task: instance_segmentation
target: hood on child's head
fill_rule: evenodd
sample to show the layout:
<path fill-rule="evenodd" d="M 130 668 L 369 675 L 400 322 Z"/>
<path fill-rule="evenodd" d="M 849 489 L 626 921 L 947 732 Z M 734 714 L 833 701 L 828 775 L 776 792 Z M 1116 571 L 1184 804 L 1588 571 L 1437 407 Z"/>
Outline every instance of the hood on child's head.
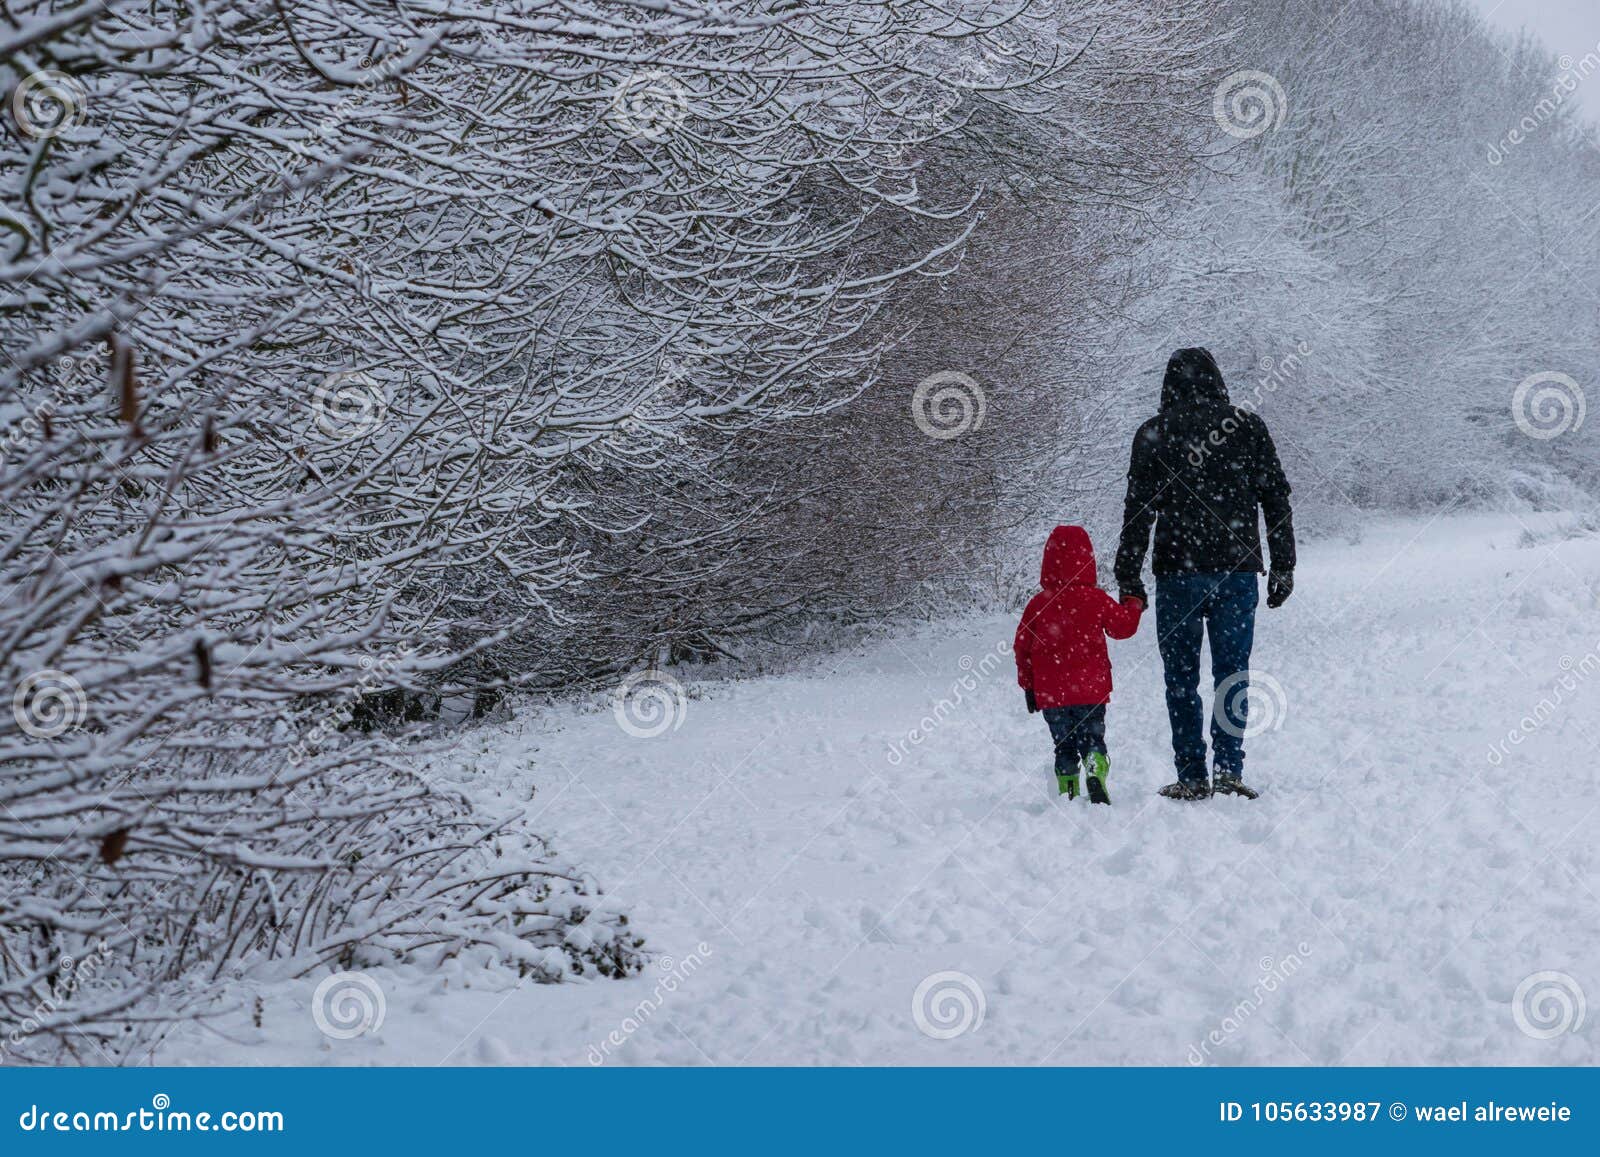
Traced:
<path fill-rule="evenodd" d="M 1041 586 L 1054 587 L 1072 585 L 1097 585 L 1096 563 L 1090 538 L 1085 529 L 1079 526 L 1058 526 L 1051 533 L 1046 545 L 1041 570 Z"/>

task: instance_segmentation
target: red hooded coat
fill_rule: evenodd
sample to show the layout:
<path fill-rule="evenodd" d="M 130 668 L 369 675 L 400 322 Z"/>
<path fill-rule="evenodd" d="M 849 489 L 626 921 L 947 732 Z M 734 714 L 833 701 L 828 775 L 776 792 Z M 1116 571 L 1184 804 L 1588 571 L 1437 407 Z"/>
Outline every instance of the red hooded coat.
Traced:
<path fill-rule="evenodd" d="M 1129 638 L 1136 632 L 1144 606 L 1134 597 L 1120 603 L 1097 586 L 1096 564 L 1089 536 L 1081 526 L 1057 526 L 1048 539 L 1041 569 L 1041 592 L 1028 603 L 1016 633 L 1014 649 L 1020 687 L 1033 692 L 1039 708 L 1108 703 L 1112 687 L 1112 674 L 1105 638 Z"/>

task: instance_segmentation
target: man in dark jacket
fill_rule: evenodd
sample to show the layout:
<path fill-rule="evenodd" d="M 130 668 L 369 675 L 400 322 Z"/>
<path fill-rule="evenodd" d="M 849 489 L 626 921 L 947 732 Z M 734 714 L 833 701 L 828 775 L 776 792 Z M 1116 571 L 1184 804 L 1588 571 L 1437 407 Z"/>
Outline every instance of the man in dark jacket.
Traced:
<path fill-rule="evenodd" d="M 1262 558 L 1257 510 L 1264 514 L 1271 565 L 1267 606 L 1278 608 L 1292 593 L 1295 552 L 1288 483 L 1265 423 L 1254 412 L 1231 405 L 1215 359 L 1204 348 L 1178 349 L 1167 363 L 1159 413 L 1141 426 L 1133 441 L 1121 539 L 1114 571 L 1121 595 L 1148 599 L 1140 576 L 1153 523 L 1155 528 L 1156 623 L 1178 779 L 1161 793 L 1179 799 L 1203 799 L 1214 792 L 1256 796 L 1242 781 L 1250 661 Z M 1211 729 L 1215 781 L 1208 785 L 1199 679 L 1202 638 L 1209 635 L 1215 696 Z"/>

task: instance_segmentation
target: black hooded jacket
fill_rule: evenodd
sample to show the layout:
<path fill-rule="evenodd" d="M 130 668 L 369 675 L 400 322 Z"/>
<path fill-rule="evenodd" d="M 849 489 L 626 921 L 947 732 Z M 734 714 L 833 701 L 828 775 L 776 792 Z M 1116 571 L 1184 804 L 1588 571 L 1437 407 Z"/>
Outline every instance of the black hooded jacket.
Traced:
<path fill-rule="evenodd" d="M 1223 378 L 1210 352 L 1196 347 L 1174 352 L 1165 372 L 1159 413 L 1140 427 L 1133 441 L 1121 539 L 1115 565 L 1116 582 L 1123 591 L 1142 592 L 1141 573 L 1153 523 L 1155 527 L 1154 574 L 1263 571 L 1257 508 L 1265 515 L 1272 570 L 1291 571 L 1296 562 L 1288 483 L 1265 423 L 1253 412 L 1230 404 Z"/>

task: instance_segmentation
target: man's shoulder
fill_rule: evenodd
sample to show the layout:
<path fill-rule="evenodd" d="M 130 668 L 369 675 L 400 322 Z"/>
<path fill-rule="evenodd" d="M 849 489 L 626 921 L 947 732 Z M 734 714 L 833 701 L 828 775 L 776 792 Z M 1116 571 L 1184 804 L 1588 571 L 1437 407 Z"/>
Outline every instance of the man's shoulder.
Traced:
<path fill-rule="evenodd" d="M 1235 428 L 1255 438 L 1269 437 L 1265 421 L 1255 410 L 1246 406 L 1231 404 L 1223 408 L 1229 420 L 1233 423 Z"/>
<path fill-rule="evenodd" d="M 1242 406 L 1234 406 L 1233 408 L 1242 424 L 1261 433 L 1266 433 L 1267 427 L 1263 418 L 1253 409 Z"/>

